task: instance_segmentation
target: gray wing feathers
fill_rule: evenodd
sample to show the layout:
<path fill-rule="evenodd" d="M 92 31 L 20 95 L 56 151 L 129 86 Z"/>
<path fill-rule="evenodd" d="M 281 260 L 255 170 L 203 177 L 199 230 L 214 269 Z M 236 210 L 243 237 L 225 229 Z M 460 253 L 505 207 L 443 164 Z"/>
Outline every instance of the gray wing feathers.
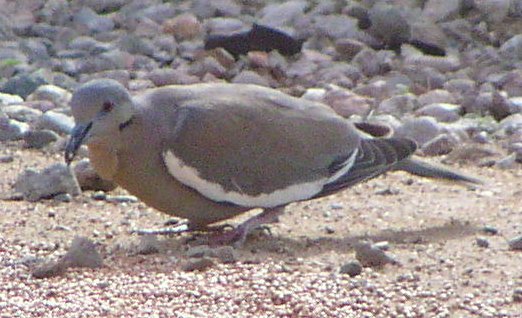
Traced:
<path fill-rule="evenodd" d="M 339 178 L 334 182 L 325 185 L 322 191 L 315 196 L 321 197 L 351 186 L 358 183 L 375 177 L 391 169 L 397 164 L 406 159 L 416 150 L 416 144 L 412 140 L 397 138 L 391 138 L 387 139 L 362 139 L 358 150 L 359 152 L 355 162 L 350 170 L 344 175 Z"/>

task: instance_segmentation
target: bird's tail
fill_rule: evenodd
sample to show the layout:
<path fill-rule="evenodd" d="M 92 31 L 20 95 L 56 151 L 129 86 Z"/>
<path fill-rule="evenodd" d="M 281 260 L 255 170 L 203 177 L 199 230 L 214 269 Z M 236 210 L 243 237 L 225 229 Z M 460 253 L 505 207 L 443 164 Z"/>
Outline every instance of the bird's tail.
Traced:
<path fill-rule="evenodd" d="M 412 174 L 424 177 L 432 178 L 437 179 L 442 179 L 451 181 L 464 182 L 476 184 L 482 184 L 482 181 L 476 178 L 472 177 L 456 172 L 444 167 L 432 164 L 413 158 L 409 158 L 401 161 L 394 165 L 393 170 L 398 170 L 405 171 Z"/>

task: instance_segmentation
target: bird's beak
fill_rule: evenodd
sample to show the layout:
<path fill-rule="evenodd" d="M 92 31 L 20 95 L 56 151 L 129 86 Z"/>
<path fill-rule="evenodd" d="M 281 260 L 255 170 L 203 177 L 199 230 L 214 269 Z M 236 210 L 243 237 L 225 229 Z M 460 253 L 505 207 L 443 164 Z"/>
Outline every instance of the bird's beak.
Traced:
<path fill-rule="evenodd" d="M 92 126 L 92 122 L 85 124 L 77 124 L 74 128 L 72 132 L 71 136 L 66 145 L 65 150 L 65 156 L 64 154 L 66 164 L 69 165 L 73 160 L 77 152 L 77 151 L 84 141 L 88 133 Z"/>

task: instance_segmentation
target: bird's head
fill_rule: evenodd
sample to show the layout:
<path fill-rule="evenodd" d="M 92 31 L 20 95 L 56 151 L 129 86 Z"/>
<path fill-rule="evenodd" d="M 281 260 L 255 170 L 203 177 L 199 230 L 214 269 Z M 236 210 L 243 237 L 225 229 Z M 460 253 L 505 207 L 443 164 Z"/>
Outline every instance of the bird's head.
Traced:
<path fill-rule="evenodd" d="M 121 130 L 132 121 L 135 111 L 135 107 L 131 97 L 127 89 L 118 82 L 114 80 L 106 79 L 98 79 L 87 82 L 76 89 L 72 97 L 70 104 L 76 124 L 74 128 L 71 136 L 66 146 L 65 155 L 65 160 L 67 164 L 71 163 L 77 151 L 82 144 L 109 144 L 117 138 Z"/>

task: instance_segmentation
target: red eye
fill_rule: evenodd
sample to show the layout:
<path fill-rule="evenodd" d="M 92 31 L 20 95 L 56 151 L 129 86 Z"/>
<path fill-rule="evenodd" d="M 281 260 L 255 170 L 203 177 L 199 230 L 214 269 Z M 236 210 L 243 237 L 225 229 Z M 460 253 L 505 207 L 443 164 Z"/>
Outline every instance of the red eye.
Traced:
<path fill-rule="evenodd" d="M 105 102 L 104 102 L 102 110 L 104 112 L 109 112 L 113 109 L 114 105 L 112 102 L 107 101 Z"/>

